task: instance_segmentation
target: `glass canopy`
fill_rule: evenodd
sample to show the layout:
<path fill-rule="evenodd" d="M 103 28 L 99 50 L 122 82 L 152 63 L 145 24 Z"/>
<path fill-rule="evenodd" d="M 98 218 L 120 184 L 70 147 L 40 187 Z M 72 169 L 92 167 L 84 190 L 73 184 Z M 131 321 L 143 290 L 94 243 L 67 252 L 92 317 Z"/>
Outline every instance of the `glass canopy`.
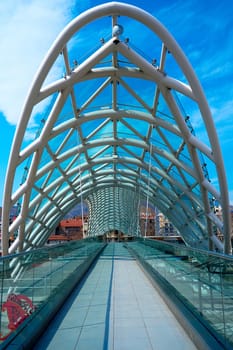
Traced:
<path fill-rule="evenodd" d="M 78 203 L 87 200 L 90 211 L 88 235 L 100 235 L 111 229 L 118 229 L 127 234 L 140 235 L 138 221 L 140 200 L 147 200 L 158 208 L 175 226 L 188 246 L 231 252 L 228 194 L 223 163 L 216 132 L 208 105 L 198 80 L 184 53 L 170 34 L 158 20 L 146 12 L 132 5 L 111 2 L 90 9 L 77 17 L 64 29 L 55 41 L 41 65 L 29 91 L 14 139 L 6 180 L 3 214 L 3 254 L 15 251 L 27 250 L 43 245 L 64 215 Z M 192 118 L 195 114 L 195 123 L 201 123 L 206 133 L 205 139 L 200 139 L 192 127 Z M 8 222 L 10 207 L 18 205 L 18 215 L 12 224 Z M 219 220 L 214 211 L 215 200 L 222 206 L 223 218 Z M 8 248 L 9 237 L 14 234 L 15 242 Z M 18 174 L 24 174 L 22 183 L 17 185 Z M 224 243 L 218 239 L 216 232 L 220 232 L 224 238 Z M 36 126 L 35 138 L 28 140 Z M 211 170 L 211 175 L 207 171 L 207 165 Z M 137 34 L 142 33 L 142 40 Z"/>

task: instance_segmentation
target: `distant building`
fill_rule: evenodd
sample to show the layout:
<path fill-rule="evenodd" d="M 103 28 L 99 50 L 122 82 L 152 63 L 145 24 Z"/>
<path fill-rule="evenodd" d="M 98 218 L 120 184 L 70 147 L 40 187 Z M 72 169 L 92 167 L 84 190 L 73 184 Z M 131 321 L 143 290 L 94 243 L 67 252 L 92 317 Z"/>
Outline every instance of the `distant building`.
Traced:
<path fill-rule="evenodd" d="M 140 227 L 142 236 L 166 240 L 173 237 L 180 237 L 179 233 L 175 228 L 163 214 L 156 208 L 142 206 L 140 212 Z M 86 236 L 88 229 L 88 213 L 85 209 L 85 214 L 82 221 L 80 213 L 80 209 L 81 208 L 77 207 L 62 220 L 57 227 L 54 233 L 48 238 L 48 243 L 53 242 L 58 242 L 75 240 L 79 240 Z M 222 221 L 222 209 L 220 205 L 215 203 L 214 210 L 217 217 Z M 12 222 L 17 216 L 17 207 L 14 207 L 11 209 L 9 221 Z M 231 204 L 230 208 L 231 220 L 231 235 L 233 241 L 233 207 Z M 2 209 L 0 206 L 0 239 L 1 241 Z M 223 237 L 222 235 L 216 227 L 216 234 L 222 241 Z M 71 217 L 71 213 L 78 214 L 75 216 Z"/>
<path fill-rule="evenodd" d="M 145 207 L 142 207 L 140 213 L 140 226 L 142 235 L 148 237 L 153 237 L 157 238 L 159 237 L 164 238 L 168 236 L 180 236 L 179 234 L 172 223 L 156 208 L 148 208 L 146 211 Z"/>
<path fill-rule="evenodd" d="M 155 208 L 150 206 L 144 206 L 142 205 L 140 209 L 140 219 L 139 224 L 140 222 L 140 227 L 141 235 L 145 237 L 154 236 L 155 236 L 155 229 L 156 231 L 155 221 L 156 215 Z"/>
<path fill-rule="evenodd" d="M 84 218 L 78 217 L 68 218 L 61 220 L 54 233 L 50 235 L 49 240 L 48 238 L 48 243 L 53 242 L 59 242 L 75 240 L 79 240 L 85 237 L 87 231 L 88 223 L 88 218 L 86 215 Z"/>
<path fill-rule="evenodd" d="M 143 213 L 140 216 L 140 228 L 142 236 L 147 236 L 145 237 L 151 236 L 155 236 L 155 214 L 151 214 L 145 215 L 147 214 Z"/>
<path fill-rule="evenodd" d="M 233 241 L 233 207 L 231 204 L 230 208 L 231 220 L 231 238 Z"/>
<path fill-rule="evenodd" d="M 11 208 L 10 213 L 9 222 L 10 224 L 14 221 L 17 216 L 18 212 L 18 208 L 15 206 Z M 0 207 L 0 249 L 1 247 L 1 242 L 2 226 L 2 207 Z M 14 235 L 12 234 L 9 238 L 9 243 L 11 244 L 14 240 Z"/>
<path fill-rule="evenodd" d="M 0 251 L 1 249 L 1 239 L 2 225 L 2 207 L 0 207 Z"/>
<path fill-rule="evenodd" d="M 218 202 L 216 202 L 214 208 L 214 212 L 217 217 L 221 222 L 222 220 L 222 209 Z M 222 241 L 223 241 L 223 235 L 217 227 L 215 227 L 214 230 L 215 230 L 214 234 Z M 232 218 L 231 221 L 232 223 Z"/>

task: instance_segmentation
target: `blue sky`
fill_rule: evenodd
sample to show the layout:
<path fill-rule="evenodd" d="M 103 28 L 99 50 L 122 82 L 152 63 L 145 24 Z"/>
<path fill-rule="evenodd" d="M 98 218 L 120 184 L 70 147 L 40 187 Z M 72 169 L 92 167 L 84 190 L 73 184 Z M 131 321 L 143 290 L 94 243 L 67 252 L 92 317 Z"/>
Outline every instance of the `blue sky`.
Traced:
<path fill-rule="evenodd" d="M 233 202 L 233 82 L 233 4 L 231 0 L 218 1 L 182 0 L 175 1 L 167 0 L 131 0 L 123 1 L 141 7 L 152 14 L 163 23 L 172 34 L 183 49 L 194 68 L 201 82 L 211 109 L 221 145 L 226 170 L 231 202 Z M 96 5 L 103 3 L 105 1 L 87 0 L 51 0 L 47 1 L 35 0 L 11 0 L 0 3 L 1 20 L 0 25 L 0 45 L 1 49 L 0 62 L 1 70 L 0 75 L 1 79 L 0 90 L 0 126 L 1 130 L 0 145 L 0 206 L 2 201 L 4 182 L 9 154 L 14 133 L 28 89 L 39 65 L 49 48 L 59 33 L 69 21 L 85 10 Z"/>

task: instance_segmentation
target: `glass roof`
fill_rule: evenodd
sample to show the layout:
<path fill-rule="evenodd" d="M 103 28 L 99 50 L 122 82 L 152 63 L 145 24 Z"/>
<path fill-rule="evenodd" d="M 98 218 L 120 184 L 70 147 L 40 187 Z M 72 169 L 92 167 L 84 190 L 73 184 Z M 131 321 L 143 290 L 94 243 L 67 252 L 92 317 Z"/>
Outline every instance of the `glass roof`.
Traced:
<path fill-rule="evenodd" d="M 224 170 L 215 130 L 208 106 L 197 79 L 185 56 L 175 41 L 161 24 L 149 14 L 133 6 L 115 2 L 101 5 L 87 11 L 76 18 L 63 30 L 48 53 L 36 76 L 24 108 L 14 141 L 5 190 L 4 217 L 5 254 L 7 250 L 8 235 L 14 233 L 17 239 L 8 251 L 28 249 L 42 245 L 61 219 L 73 206 L 86 199 L 89 204 L 90 216 L 89 235 L 103 234 L 106 230 L 115 229 L 134 235 L 140 235 L 138 203 L 146 199 L 161 210 L 177 228 L 188 245 L 208 249 L 229 250 L 229 217 L 227 211 L 228 204 Z M 206 126 L 207 135 L 205 143 L 196 136 L 192 124 L 192 113 L 199 116 L 199 122 Z M 12 205 L 19 205 L 19 214 L 13 225 L 8 225 L 6 217 Z M 213 198 L 220 202 L 223 209 L 223 223 L 215 217 L 212 202 Z M 138 44 L 135 26 L 141 30 L 148 43 L 142 51 Z M 22 184 L 18 187 L 15 175 L 24 165 L 24 174 Z M 34 139 L 28 140 L 27 136 L 32 124 L 39 126 Z M 215 236 L 216 229 L 225 236 L 225 246 Z M 214 174 L 208 174 L 206 166 L 209 162 Z M 215 187 L 211 184 L 210 176 L 218 180 Z M 86 33 L 94 33 L 90 40 Z M 96 33 L 97 23 L 100 30 Z"/>

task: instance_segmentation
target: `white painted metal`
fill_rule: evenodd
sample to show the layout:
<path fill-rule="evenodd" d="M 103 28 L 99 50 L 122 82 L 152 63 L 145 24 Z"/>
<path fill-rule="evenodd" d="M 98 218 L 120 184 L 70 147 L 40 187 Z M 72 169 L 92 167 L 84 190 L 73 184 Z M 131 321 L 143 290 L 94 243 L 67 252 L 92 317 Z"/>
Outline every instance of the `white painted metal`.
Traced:
<path fill-rule="evenodd" d="M 6 179 L 3 209 L 3 234 L 2 245 L 4 254 L 36 247 L 45 243 L 49 235 L 59 221 L 73 206 L 84 198 L 89 200 L 91 216 L 90 235 L 102 234 L 107 227 L 138 235 L 138 214 L 136 210 L 140 196 L 159 208 L 172 222 L 180 232 L 188 245 L 206 249 L 217 249 L 231 254 L 229 205 L 228 190 L 220 147 L 209 107 L 199 82 L 190 64 L 178 44 L 162 24 L 150 14 L 134 6 L 122 3 L 110 2 L 91 9 L 78 16 L 65 28 L 54 43 L 41 65 L 27 97 L 13 143 Z M 122 17 L 142 23 L 151 30 L 151 40 L 157 36 L 161 42 L 160 59 L 157 67 L 147 60 L 118 35 L 111 38 L 81 63 L 72 68 L 69 41 L 85 26 L 96 20 L 111 16 L 111 24 L 112 28 L 120 23 Z M 51 96 L 55 96 L 55 100 L 49 114 L 44 116 L 44 122 L 40 135 L 28 145 L 24 147 L 24 138 L 34 107 Z M 183 96 L 195 105 L 200 114 L 208 136 L 207 144 L 200 140 L 190 129 L 183 112 L 176 100 L 175 93 Z M 62 79 L 58 77 L 51 83 L 46 86 L 45 80 L 61 52 L 66 75 Z M 142 91 L 138 92 L 128 81 L 138 79 L 143 83 L 153 84 L 154 92 L 152 104 L 148 103 Z M 168 53 L 184 73 L 183 82 L 172 77 L 172 72 L 166 72 L 166 61 Z M 79 106 L 77 102 L 79 97 L 78 88 L 101 78 L 101 83 L 93 90 Z M 206 176 L 202 158 L 206 156 L 215 168 L 215 175 L 218 180 L 218 188 L 214 187 Z M 29 163 L 23 184 L 15 189 L 15 174 L 24 163 Z M 107 104 L 97 105 L 94 111 L 89 111 L 92 105 L 108 88 L 111 92 L 111 97 Z M 218 199 L 222 207 L 223 221 L 217 218 L 210 203 L 212 198 Z M 10 226 L 8 220 L 11 207 L 19 203 L 19 215 Z M 119 87 L 125 91 L 136 104 L 132 107 L 128 101 L 122 105 Z M 66 117 L 58 123 L 68 98 L 70 102 L 70 118 Z M 165 116 L 157 110 L 160 100 L 165 102 L 169 116 Z M 224 247 L 215 234 L 216 228 L 224 235 Z M 8 248 L 8 238 L 13 233 L 16 237 L 14 243 Z M 130 64 L 121 65 L 119 56 L 124 56 Z M 111 208 L 112 218 L 106 215 L 108 207 L 113 208 L 114 202 L 116 212 Z M 107 57 L 112 57 L 108 65 L 100 63 Z M 94 221 L 97 216 L 104 222 L 110 220 L 103 225 Z M 171 142 L 169 135 L 173 135 L 176 145 Z M 127 220 L 127 215 L 132 215 L 132 221 Z M 44 162 L 45 154 L 49 159 Z M 89 125 L 93 127 L 87 132 Z M 150 180 L 148 187 L 148 173 Z M 129 205 L 127 210 L 127 197 Z"/>

